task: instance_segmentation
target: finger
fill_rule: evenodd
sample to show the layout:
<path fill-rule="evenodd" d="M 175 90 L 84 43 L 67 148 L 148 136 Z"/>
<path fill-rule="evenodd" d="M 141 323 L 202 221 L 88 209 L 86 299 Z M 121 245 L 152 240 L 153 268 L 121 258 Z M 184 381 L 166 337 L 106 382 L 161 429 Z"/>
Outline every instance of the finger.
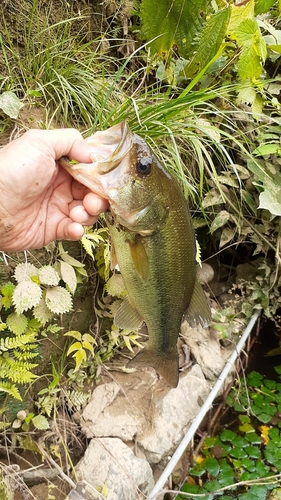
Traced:
<path fill-rule="evenodd" d="M 75 159 L 80 162 L 86 162 L 90 163 L 91 161 L 89 156 L 90 148 L 86 141 L 83 138 L 79 131 L 71 128 L 67 129 L 58 129 L 54 130 L 36 131 L 39 134 L 41 132 L 45 134 L 41 136 L 42 141 L 49 141 L 48 147 L 49 145 L 50 155 L 57 160 L 62 156 L 67 156 L 71 159 Z M 40 136 L 38 135 L 38 139 Z"/>
<path fill-rule="evenodd" d="M 83 204 L 87 212 L 91 215 L 98 215 L 104 211 L 108 209 L 108 201 L 105 199 L 91 192 L 87 194 L 86 195 L 83 200 Z"/>
<path fill-rule="evenodd" d="M 57 235 L 56 239 L 61 240 L 59 239 L 73 240 L 75 241 L 80 239 L 83 235 L 84 234 L 84 230 L 81 224 L 74 222 L 69 218 L 64 218 L 60 223 L 57 229 Z"/>
<path fill-rule="evenodd" d="M 93 225 L 97 220 L 97 215 L 91 215 L 87 212 L 82 204 L 77 204 L 80 202 L 73 202 L 71 205 L 69 215 L 72 220 L 72 221 L 80 223 L 82 225 Z"/>
<path fill-rule="evenodd" d="M 72 194 L 74 199 L 77 200 L 83 200 L 86 194 L 90 192 L 88 188 L 84 186 L 80 183 L 77 181 L 73 179 L 72 182 Z"/>

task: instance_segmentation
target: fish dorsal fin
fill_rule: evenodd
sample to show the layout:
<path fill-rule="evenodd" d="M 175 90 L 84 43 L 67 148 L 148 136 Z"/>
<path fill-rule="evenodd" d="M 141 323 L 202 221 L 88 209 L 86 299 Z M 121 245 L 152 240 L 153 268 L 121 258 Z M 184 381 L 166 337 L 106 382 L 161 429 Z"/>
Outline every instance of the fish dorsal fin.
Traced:
<path fill-rule="evenodd" d="M 137 311 L 130 302 L 128 297 L 126 297 L 118 309 L 115 315 L 114 320 L 114 324 L 120 328 L 130 330 L 138 330 L 144 321 Z"/>
<path fill-rule="evenodd" d="M 147 281 L 149 270 L 149 263 L 146 251 L 144 245 L 142 237 L 140 235 L 136 235 L 135 239 L 130 240 L 129 243 L 130 252 L 134 267 L 136 271 L 143 281 Z"/>
<path fill-rule="evenodd" d="M 184 319 L 186 319 L 190 326 L 193 327 L 200 325 L 203 327 L 207 327 L 211 321 L 211 315 L 210 308 L 205 295 L 203 289 L 196 279 L 193 292 L 191 300 L 188 308 L 184 315 Z"/>

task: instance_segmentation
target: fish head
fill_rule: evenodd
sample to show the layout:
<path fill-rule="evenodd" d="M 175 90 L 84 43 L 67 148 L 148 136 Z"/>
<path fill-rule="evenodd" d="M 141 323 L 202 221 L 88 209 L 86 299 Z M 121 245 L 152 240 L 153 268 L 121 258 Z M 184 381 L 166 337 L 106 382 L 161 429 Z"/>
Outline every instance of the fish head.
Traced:
<path fill-rule="evenodd" d="M 168 189 L 168 184 L 171 177 L 154 155 L 144 139 L 131 132 L 125 121 L 104 131 L 99 131 L 87 139 L 90 151 L 91 164 L 73 164 L 61 159 L 60 164 L 77 180 L 98 194 L 106 198 L 109 202 L 110 210 L 118 222 L 132 231 L 145 230 L 149 233 L 151 226 L 163 219 L 163 199 Z M 157 213 L 158 206 L 161 213 Z"/>

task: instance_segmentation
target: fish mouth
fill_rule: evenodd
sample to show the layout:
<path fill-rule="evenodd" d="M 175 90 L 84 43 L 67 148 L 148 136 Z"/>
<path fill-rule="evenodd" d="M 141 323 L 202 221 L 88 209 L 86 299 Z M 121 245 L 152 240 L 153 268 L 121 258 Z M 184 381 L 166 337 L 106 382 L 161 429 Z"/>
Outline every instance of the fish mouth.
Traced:
<path fill-rule="evenodd" d="M 118 179 L 120 172 L 118 167 L 122 161 L 130 151 L 132 147 L 132 135 L 126 122 L 122 122 L 106 130 L 97 132 L 86 140 L 89 147 L 89 153 L 92 163 L 73 163 L 66 157 L 60 158 L 59 163 L 67 172 L 79 182 L 87 187 L 92 191 L 109 200 L 107 192 L 109 186 Z"/>

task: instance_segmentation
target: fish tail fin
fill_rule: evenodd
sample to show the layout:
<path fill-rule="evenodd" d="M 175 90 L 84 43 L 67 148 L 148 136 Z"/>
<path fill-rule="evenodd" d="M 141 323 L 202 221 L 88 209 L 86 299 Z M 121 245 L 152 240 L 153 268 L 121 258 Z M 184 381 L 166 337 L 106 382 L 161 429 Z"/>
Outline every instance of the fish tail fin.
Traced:
<path fill-rule="evenodd" d="M 163 377 L 170 386 L 174 388 L 177 387 L 179 378 L 179 363 L 178 354 L 176 348 L 175 348 L 174 352 L 166 353 L 160 352 L 155 350 L 149 346 L 147 346 L 140 351 L 127 365 L 128 368 L 135 367 L 150 367 L 154 368 L 157 373 Z"/>

